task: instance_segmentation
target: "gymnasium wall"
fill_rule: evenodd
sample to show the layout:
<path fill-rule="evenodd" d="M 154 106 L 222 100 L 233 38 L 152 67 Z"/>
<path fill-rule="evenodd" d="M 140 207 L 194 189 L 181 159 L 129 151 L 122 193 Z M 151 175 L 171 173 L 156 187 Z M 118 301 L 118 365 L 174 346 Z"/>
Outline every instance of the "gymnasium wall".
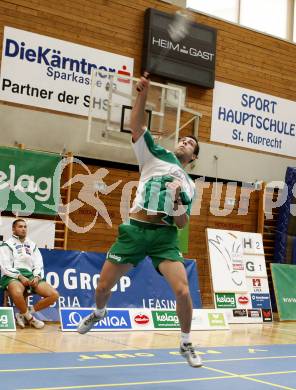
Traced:
<path fill-rule="evenodd" d="M 141 0 L 130 2 L 119 0 L 84 0 L 83 2 L 34 0 L 2 0 L 0 4 L 0 41 L 2 46 L 4 25 L 60 39 L 135 58 L 134 75 L 138 77 L 140 73 L 143 33 L 144 10 L 149 7 L 156 8 L 166 12 L 173 12 L 177 7 L 157 0 Z M 296 56 L 295 45 L 290 43 L 225 22 L 195 13 L 195 21 L 218 29 L 216 63 L 216 79 L 223 82 L 288 99 L 294 100 L 296 84 L 293 74 Z M 86 144 L 87 122 L 85 118 L 66 115 L 50 111 L 26 108 L 10 104 L 1 103 L 0 108 L 1 121 L 0 129 L 5 145 L 11 145 L 16 141 L 24 144 L 31 148 L 56 151 L 71 150 L 77 155 L 108 160 L 111 152 L 115 161 L 136 164 L 132 151 L 121 152 L 120 148 L 103 147 Z M 213 90 L 187 85 L 187 106 L 202 113 L 203 117 L 200 122 L 199 137 L 202 145 L 199 164 L 191 169 L 191 173 L 198 175 L 215 176 L 217 162 L 219 177 L 229 179 L 244 181 L 265 180 L 282 180 L 287 166 L 293 164 L 293 159 L 281 156 L 255 152 L 219 144 L 210 143 L 211 111 Z M 232 163 L 239 158 L 240 162 L 239 167 Z M 51 137 L 45 137 L 50 131 Z M 270 165 L 277 167 L 271 170 Z M 218 156 L 217 161 L 213 157 Z"/>
<path fill-rule="evenodd" d="M 85 0 L 81 2 L 65 0 L 61 1 L 53 0 L 1 0 L 0 5 L 0 45 L 3 40 L 3 27 L 8 26 L 132 57 L 135 61 L 134 72 L 135 77 L 140 76 L 144 10 L 149 7 L 156 8 L 166 12 L 173 12 L 176 8 L 166 3 L 150 0 L 139 0 L 132 2 L 121 0 Z M 101 168 L 106 168 L 110 171 L 104 180 L 108 185 L 123 180 L 110 196 L 99 196 L 106 205 L 113 224 L 111 228 L 102 217 L 98 217 L 94 227 L 83 235 L 70 230 L 68 249 L 106 251 L 116 236 L 118 224 L 122 221 L 119 211 L 122 191 L 127 182 L 138 180 L 138 174 L 135 170 L 103 164 L 102 159 L 132 164 L 136 163 L 133 153 L 96 145 L 88 145 L 85 140 L 86 136 L 87 120 L 78 116 L 21 106 L 1 101 L 0 106 L 0 119 L 1 144 L 12 146 L 15 142 L 22 143 L 29 148 L 60 152 L 64 150 L 73 151 L 75 155 L 96 158 L 101 162 L 97 164 L 88 164 L 92 173 Z M 296 57 L 296 50 L 293 44 L 196 13 L 195 18 L 197 22 L 217 28 L 216 80 L 288 99 L 295 100 L 296 84 L 294 73 Z M 249 181 L 260 180 L 282 180 L 287 165 L 293 164 L 294 159 L 210 143 L 211 113 L 213 90 L 187 85 L 187 106 L 202 113 L 199 130 L 201 149 L 199 163 L 190 169 L 190 173 L 229 180 Z M 212 302 L 205 236 L 205 227 L 250 231 L 257 231 L 258 192 L 251 194 L 248 212 L 244 215 L 238 215 L 240 192 L 238 187 L 235 196 L 236 202 L 232 212 L 226 216 L 215 216 L 213 210 L 219 206 L 211 204 L 211 196 L 215 190 L 210 183 L 210 187 L 204 190 L 201 204 L 200 215 L 194 215 L 191 220 L 189 253 L 186 257 L 197 259 L 203 302 L 204 306 L 210 306 Z M 70 217 L 80 226 L 87 226 L 95 216 L 94 208 L 85 204 Z M 73 186 L 72 199 L 78 196 L 81 184 L 77 183 Z M 226 187 L 224 184 L 220 208 L 227 207 L 224 203 Z M 74 166 L 74 174 L 83 173 L 80 166 Z"/>

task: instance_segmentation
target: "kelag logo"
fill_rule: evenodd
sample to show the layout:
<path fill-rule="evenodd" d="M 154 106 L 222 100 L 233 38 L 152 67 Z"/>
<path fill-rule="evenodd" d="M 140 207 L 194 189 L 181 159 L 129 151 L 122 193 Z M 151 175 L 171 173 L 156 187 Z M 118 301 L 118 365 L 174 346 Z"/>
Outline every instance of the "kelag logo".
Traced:
<path fill-rule="evenodd" d="M 236 308 L 236 304 L 235 295 L 234 293 L 216 293 L 215 296 L 216 300 L 216 304 L 217 308 Z"/>
<path fill-rule="evenodd" d="M 155 329 L 156 328 L 179 328 L 180 326 L 179 321 L 177 315 L 175 311 L 152 311 L 152 315 Z"/>
<path fill-rule="evenodd" d="M 0 331 L 15 331 L 15 324 L 14 320 L 13 309 L 11 308 L 0 308 Z"/>
<path fill-rule="evenodd" d="M 112 330 L 131 329 L 131 324 L 129 312 L 128 310 L 114 310 L 110 309 L 112 310 L 108 310 L 108 315 L 104 318 L 94 325 L 93 330 Z M 68 308 L 61 308 L 60 311 L 61 322 L 62 326 L 62 330 L 67 330 L 75 331 L 78 325 L 82 318 L 83 318 L 92 312 L 92 309 Z"/>

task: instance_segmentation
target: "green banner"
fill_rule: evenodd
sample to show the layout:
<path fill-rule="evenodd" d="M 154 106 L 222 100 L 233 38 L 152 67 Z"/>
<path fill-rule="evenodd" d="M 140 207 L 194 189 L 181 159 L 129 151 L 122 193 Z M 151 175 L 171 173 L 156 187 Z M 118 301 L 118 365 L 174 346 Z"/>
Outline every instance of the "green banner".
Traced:
<path fill-rule="evenodd" d="M 1 147 L 0 150 L 0 211 L 7 211 L 18 212 L 24 215 L 29 215 L 33 213 L 39 214 L 54 215 L 57 213 L 60 187 L 60 166 L 61 156 L 56 154 L 24 150 L 15 148 Z"/>
<path fill-rule="evenodd" d="M 220 327 L 218 326 L 225 327 L 226 325 L 225 318 L 223 313 L 208 313 L 208 318 L 210 327 Z"/>
<path fill-rule="evenodd" d="M 219 308 L 236 308 L 236 304 L 235 295 L 234 293 L 215 293 L 216 307 Z"/>
<path fill-rule="evenodd" d="M 295 287 L 296 273 L 296 265 L 284 264 L 271 264 L 272 277 L 276 299 L 279 316 L 281 320 L 296 320 L 296 291 Z"/>
<path fill-rule="evenodd" d="M 13 309 L 11 308 L 0 308 L 0 331 L 14 331 L 16 330 L 14 318 Z"/>
<path fill-rule="evenodd" d="M 180 328 L 178 317 L 175 311 L 152 311 L 153 322 L 155 328 Z"/>
<path fill-rule="evenodd" d="M 188 252 L 189 233 L 189 223 L 187 223 L 185 227 L 181 229 L 178 230 L 179 248 L 182 254 L 187 254 Z"/>

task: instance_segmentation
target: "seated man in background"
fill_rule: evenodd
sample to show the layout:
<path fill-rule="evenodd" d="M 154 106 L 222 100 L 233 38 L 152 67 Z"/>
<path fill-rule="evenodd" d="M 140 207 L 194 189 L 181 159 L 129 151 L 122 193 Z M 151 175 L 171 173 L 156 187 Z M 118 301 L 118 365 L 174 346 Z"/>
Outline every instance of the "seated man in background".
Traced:
<path fill-rule="evenodd" d="M 44 274 L 43 269 L 43 262 L 41 254 L 35 243 L 26 237 L 27 233 L 27 226 L 25 220 L 21 219 L 16 219 L 12 225 L 12 230 L 13 234 L 11 238 L 4 242 L 0 248 L 1 278 L 0 283 L 3 289 L 7 289 L 9 295 L 20 312 L 16 314 L 16 322 L 21 328 L 25 328 L 26 321 L 35 328 L 40 329 L 44 327 L 44 322 L 35 318 L 33 314 L 38 311 L 46 308 L 54 303 L 59 297 L 58 292 L 43 279 Z M 26 300 L 26 296 L 32 293 L 40 295 L 43 299 L 39 300 L 33 307 L 29 309 Z"/>

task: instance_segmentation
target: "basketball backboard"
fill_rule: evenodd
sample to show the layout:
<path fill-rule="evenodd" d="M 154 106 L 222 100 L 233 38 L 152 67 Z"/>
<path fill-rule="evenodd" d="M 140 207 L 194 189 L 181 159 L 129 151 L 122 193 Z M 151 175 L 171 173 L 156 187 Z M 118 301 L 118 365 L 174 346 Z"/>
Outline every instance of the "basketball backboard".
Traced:
<path fill-rule="evenodd" d="M 125 75 L 94 70 L 92 74 L 92 81 L 90 99 L 87 138 L 87 142 L 120 146 L 124 148 L 130 148 L 130 114 L 137 95 L 136 85 L 139 79 Z M 181 123 L 181 114 L 184 110 L 188 113 L 193 115 L 192 119 L 187 121 L 186 125 L 194 119 L 198 121 L 200 114 L 184 107 L 184 89 L 175 86 L 162 84 L 151 81 L 146 106 L 145 124 L 149 129 L 154 137 L 155 141 L 159 143 L 166 148 L 173 150 L 179 138 L 179 131 L 184 127 Z M 197 132 L 198 126 L 194 126 L 193 134 Z"/>

